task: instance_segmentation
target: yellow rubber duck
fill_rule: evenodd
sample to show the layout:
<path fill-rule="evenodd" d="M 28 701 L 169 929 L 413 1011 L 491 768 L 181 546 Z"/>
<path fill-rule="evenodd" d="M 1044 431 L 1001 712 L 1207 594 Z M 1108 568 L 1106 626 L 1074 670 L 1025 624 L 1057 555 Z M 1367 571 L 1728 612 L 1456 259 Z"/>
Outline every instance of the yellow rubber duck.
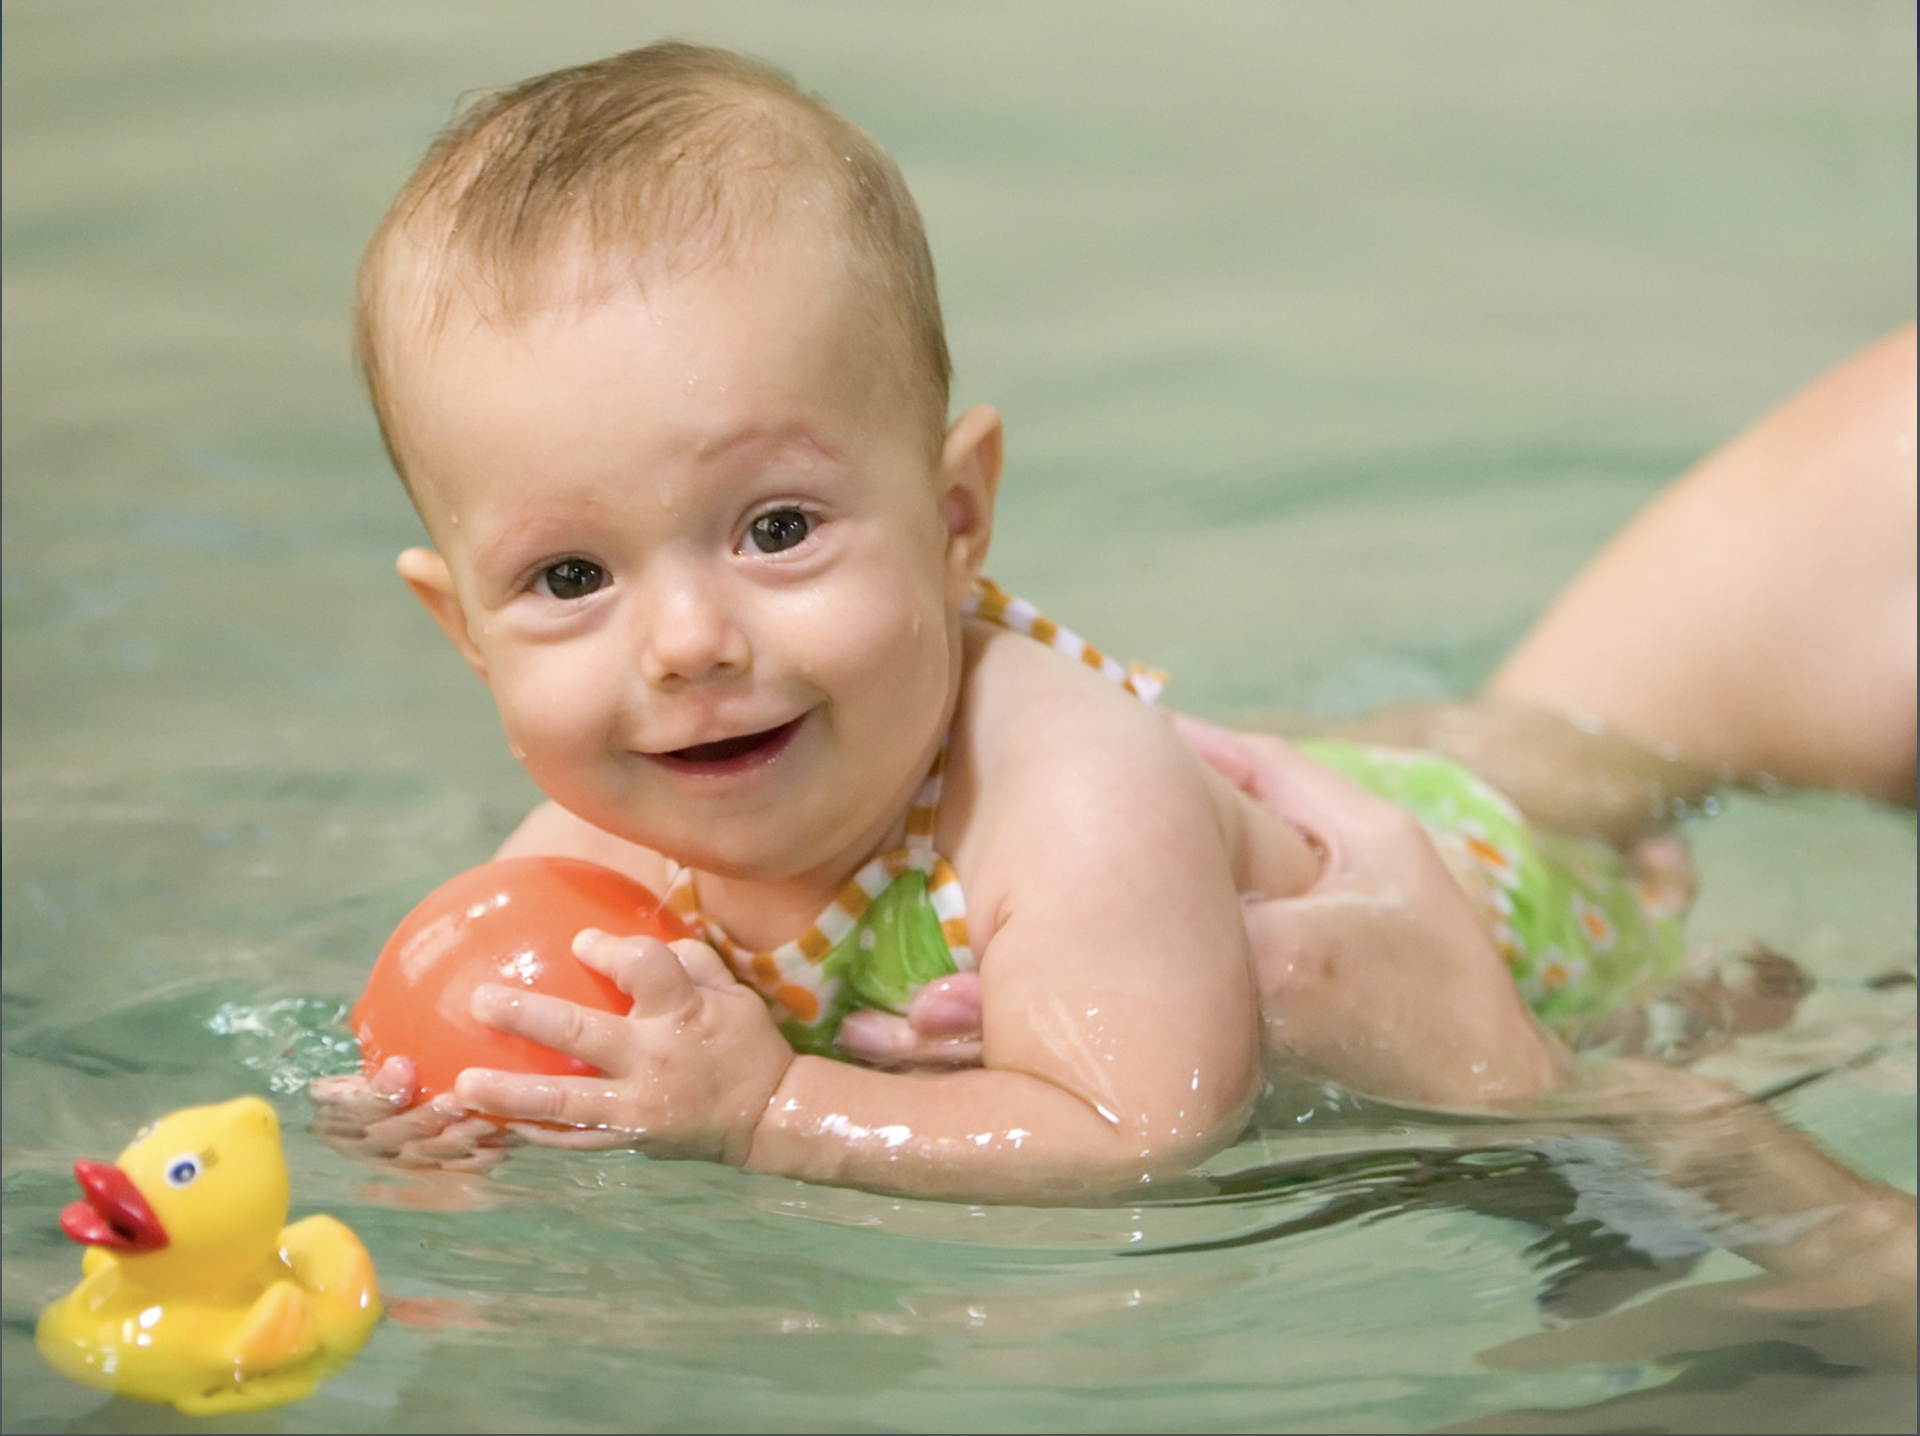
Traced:
<path fill-rule="evenodd" d="M 354 1355 L 382 1315 L 374 1271 L 364 1247 L 350 1230 L 330 1216 L 312 1216 L 287 1227 L 288 1179 L 275 1113 L 257 1096 L 181 1110 L 145 1128 L 113 1164 L 79 1160 L 74 1171 L 85 1196 L 62 1211 L 61 1228 L 86 1247 L 80 1285 L 42 1310 L 35 1335 L 40 1352 L 57 1371 L 75 1381 L 202 1415 L 242 1411 L 303 1399 Z"/>

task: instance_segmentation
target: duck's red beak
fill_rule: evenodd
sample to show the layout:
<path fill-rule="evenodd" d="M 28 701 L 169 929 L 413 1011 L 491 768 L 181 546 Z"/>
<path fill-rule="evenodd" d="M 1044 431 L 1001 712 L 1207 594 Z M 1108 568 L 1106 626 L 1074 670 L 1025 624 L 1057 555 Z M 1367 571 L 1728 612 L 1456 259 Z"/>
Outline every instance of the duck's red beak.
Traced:
<path fill-rule="evenodd" d="M 112 1164 L 81 1159 L 75 1162 L 75 1175 L 85 1197 L 64 1207 L 60 1220 L 63 1232 L 76 1242 L 134 1253 L 153 1252 L 168 1246 L 169 1238 L 157 1214 L 124 1171 Z"/>

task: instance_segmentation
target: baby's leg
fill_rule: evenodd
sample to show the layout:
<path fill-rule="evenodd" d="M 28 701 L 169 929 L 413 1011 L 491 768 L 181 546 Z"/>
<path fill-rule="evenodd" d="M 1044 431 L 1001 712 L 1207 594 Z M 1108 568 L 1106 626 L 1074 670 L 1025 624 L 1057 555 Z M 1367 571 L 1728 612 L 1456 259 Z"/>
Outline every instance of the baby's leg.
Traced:
<path fill-rule="evenodd" d="M 1911 805 L 1915 800 L 1916 582 L 1915 329 L 1909 325 L 1820 379 L 1691 470 L 1610 543 L 1548 611 L 1488 685 L 1489 697 L 1585 716 L 1707 765 L 1797 784 L 1845 789 Z"/>
<path fill-rule="evenodd" d="M 1402 705 L 1365 718 L 1331 725 L 1317 734 L 1384 746 L 1429 750 L 1468 768 L 1512 800 L 1535 828 L 1606 838 L 1625 851 L 1658 837 L 1685 808 L 1696 808 L 1730 775 L 1529 704 L 1481 700 Z"/>

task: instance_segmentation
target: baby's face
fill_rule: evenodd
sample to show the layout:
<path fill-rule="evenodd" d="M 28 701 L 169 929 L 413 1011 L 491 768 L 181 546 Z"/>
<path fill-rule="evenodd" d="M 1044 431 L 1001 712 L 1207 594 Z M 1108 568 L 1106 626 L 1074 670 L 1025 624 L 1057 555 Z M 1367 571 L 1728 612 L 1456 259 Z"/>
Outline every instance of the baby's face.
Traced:
<path fill-rule="evenodd" d="M 505 328 L 458 310 L 434 341 L 404 346 L 393 394 L 402 450 L 438 552 L 406 555 L 402 571 L 492 690 L 513 751 L 547 795 L 589 822 L 709 872 L 765 881 L 858 865 L 889 832 L 937 751 L 959 684 L 957 605 L 983 556 L 998 458 L 997 419 L 984 447 L 951 434 L 941 454 L 887 372 L 894 351 L 876 339 L 823 245 L 792 239 L 748 246 L 736 258 L 625 288 L 593 306 L 554 305 Z"/>

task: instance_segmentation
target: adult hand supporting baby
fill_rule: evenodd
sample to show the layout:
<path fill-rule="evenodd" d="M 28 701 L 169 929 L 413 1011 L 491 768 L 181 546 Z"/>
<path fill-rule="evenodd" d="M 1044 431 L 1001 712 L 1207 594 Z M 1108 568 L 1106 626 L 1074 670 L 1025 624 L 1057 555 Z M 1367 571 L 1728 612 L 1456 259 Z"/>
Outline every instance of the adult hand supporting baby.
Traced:
<path fill-rule="evenodd" d="M 576 1148 L 636 1147 L 654 1154 L 744 1163 L 761 1115 L 795 1057 L 757 993 L 737 982 L 715 951 L 692 939 L 668 945 L 648 937 L 617 937 L 588 929 L 576 938 L 573 950 L 583 963 L 613 980 L 635 1002 L 631 1012 L 621 1017 L 548 996 L 490 983 L 474 990 L 472 1016 L 487 1025 L 534 1041 L 599 1068 L 599 1077 L 558 1077 L 469 1068 L 457 1079 L 456 1096 L 467 1109 L 508 1119 L 511 1131 L 537 1144 Z"/>
<path fill-rule="evenodd" d="M 1174 729 L 1211 768 L 1263 807 L 1309 834 L 1326 852 L 1324 871 L 1312 889 L 1296 898 L 1248 900 L 1245 913 L 1269 1051 L 1283 1053 L 1340 1084 L 1390 1100 L 1448 1107 L 1506 1106 L 1537 1097 L 1559 1084 L 1570 1060 L 1528 1011 L 1482 922 L 1415 817 L 1306 758 L 1280 738 L 1231 732 L 1183 715 L 1169 714 Z"/>

